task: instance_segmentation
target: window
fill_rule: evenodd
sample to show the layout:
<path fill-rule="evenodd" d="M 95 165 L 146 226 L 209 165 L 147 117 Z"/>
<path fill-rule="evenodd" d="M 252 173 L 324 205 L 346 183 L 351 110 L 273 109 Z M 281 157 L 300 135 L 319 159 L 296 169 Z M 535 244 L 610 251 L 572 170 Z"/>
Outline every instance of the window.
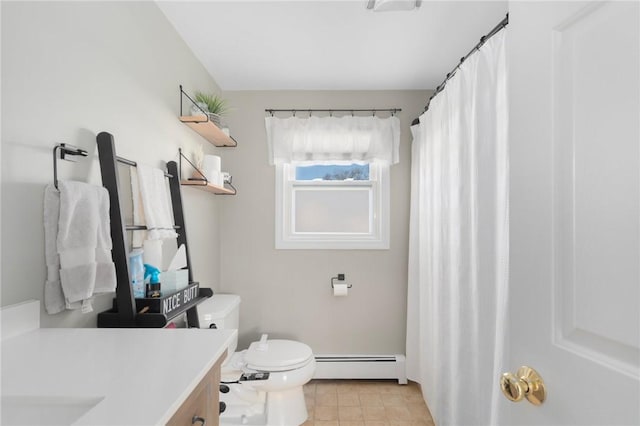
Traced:
<path fill-rule="evenodd" d="M 361 165 L 357 164 L 351 164 L 347 165 L 315 165 L 299 166 L 295 167 L 295 179 L 298 181 L 321 180 L 329 180 L 336 181 L 352 179 L 350 180 L 369 180 L 369 164 L 365 164 Z"/>
<path fill-rule="evenodd" d="M 285 249 L 389 249 L 389 165 L 373 162 L 356 164 L 343 163 L 329 164 L 291 164 L 285 163 L 276 165 L 276 248 Z"/>
<path fill-rule="evenodd" d="M 396 117 L 381 118 L 374 116 L 310 117 L 304 118 L 292 117 L 280 118 L 272 116 L 265 118 L 269 163 L 276 166 L 276 248 L 287 249 L 389 249 L 389 166 L 399 162 L 400 120 Z"/>

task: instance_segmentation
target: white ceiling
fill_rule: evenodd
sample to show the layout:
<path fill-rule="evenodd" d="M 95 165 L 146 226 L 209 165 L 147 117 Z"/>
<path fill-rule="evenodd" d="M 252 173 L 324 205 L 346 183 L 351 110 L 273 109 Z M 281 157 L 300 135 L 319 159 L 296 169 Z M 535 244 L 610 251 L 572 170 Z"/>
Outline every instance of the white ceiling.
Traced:
<path fill-rule="evenodd" d="M 424 1 L 418 10 L 397 12 L 373 12 L 366 9 L 367 0 L 281 1 L 210 0 L 206 1 L 157 1 L 160 8 L 223 90 L 278 90 L 282 89 L 351 90 L 434 89 L 462 57 L 506 15 L 507 1 Z"/>

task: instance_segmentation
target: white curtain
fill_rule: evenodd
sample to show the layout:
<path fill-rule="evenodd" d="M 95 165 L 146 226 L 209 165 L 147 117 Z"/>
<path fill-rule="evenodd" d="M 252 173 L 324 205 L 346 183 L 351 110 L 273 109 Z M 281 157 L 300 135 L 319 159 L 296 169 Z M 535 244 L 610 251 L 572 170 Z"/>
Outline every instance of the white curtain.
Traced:
<path fill-rule="evenodd" d="M 291 117 L 287 118 L 265 117 L 270 164 L 277 164 L 308 161 L 318 162 L 335 161 L 377 161 L 395 165 L 399 160 L 400 123 L 398 117 L 381 118 L 370 116 L 317 117 L 313 116 L 308 118 Z"/>
<path fill-rule="evenodd" d="M 509 244 L 508 223 L 508 154 L 507 137 L 508 123 L 505 48 L 506 29 L 487 40 L 482 48 L 466 60 L 441 93 L 434 97 L 427 111 L 420 118 L 420 123 L 412 128 L 413 136 L 407 340 L 408 377 L 420 383 L 426 400 L 437 425 L 491 425 L 496 423 L 496 407 L 500 391 L 498 382 L 505 350 Z"/>

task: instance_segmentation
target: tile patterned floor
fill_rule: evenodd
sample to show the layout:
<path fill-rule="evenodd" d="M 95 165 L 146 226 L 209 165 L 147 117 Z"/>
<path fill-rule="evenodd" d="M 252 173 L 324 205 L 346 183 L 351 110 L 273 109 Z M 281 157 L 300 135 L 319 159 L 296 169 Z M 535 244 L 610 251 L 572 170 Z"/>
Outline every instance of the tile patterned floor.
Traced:
<path fill-rule="evenodd" d="M 399 385 L 394 381 L 348 380 L 314 380 L 303 387 L 309 415 L 308 421 L 302 426 L 435 426 L 423 398 L 419 386 L 411 381 L 408 385 Z"/>

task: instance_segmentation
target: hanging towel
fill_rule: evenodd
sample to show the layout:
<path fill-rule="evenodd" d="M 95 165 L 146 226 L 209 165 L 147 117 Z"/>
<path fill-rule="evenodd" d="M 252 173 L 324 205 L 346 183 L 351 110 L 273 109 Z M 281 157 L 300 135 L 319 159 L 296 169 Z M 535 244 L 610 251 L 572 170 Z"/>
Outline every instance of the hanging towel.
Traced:
<path fill-rule="evenodd" d="M 44 302 L 47 313 L 52 314 L 56 314 L 66 309 L 75 309 L 81 307 L 81 303 L 77 303 L 73 306 L 67 305 L 62 289 L 60 281 L 60 260 L 57 249 L 57 243 L 58 227 L 60 204 L 60 193 L 53 185 L 49 185 L 45 188 L 44 205 L 44 225 L 45 247 L 45 258 L 47 270 L 47 277 L 44 287 Z"/>
<path fill-rule="evenodd" d="M 49 313 L 57 313 L 64 309 L 74 309 L 81 308 L 84 313 L 92 311 L 91 301 L 94 294 L 113 292 L 116 288 L 115 268 L 111 256 L 112 243 L 110 236 L 109 199 L 107 191 L 101 187 L 79 182 L 59 181 L 59 192 L 51 185 L 45 189 L 45 250 L 48 273 L 45 289 L 45 305 Z"/>
<path fill-rule="evenodd" d="M 137 167 L 130 168 L 130 179 L 133 210 L 133 225 L 146 225 L 145 215 L 143 203 L 141 197 L 140 188 L 137 170 Z M 145 240 L 147 232 L 144 230 L 134 230 L 132 233 L 132 248 L 142 248 Z"/>
<path fill-rule="evenodd" d="M 80 182 L 63 181 L 59 183 L 60 197 L 60 212 L 57 244 L 61 267 L 60 272 L 62 289 L 68 303 L 82 302 L 82 312 L 92 312 L 91 299 L 94 293 L 104 293 L 116 291 L 115 267 L 111 255 L 112 244 L 110 236 L 109 197 L 105 188 Z"/>
<path fill-rule="evenodd" d="M 138 163 L 137 168 L 137 178 L 139 189 L 139 195 L 146 224 L 147 230 L 147 239 L 152 240 L 156 240 L 174 238 L 178 236 L 174 229 L 169 200 L 164 173 L 162 170 Z M 135 208 L 137 195 L 135 190 L 133 191 L 134 207 Z"/>

